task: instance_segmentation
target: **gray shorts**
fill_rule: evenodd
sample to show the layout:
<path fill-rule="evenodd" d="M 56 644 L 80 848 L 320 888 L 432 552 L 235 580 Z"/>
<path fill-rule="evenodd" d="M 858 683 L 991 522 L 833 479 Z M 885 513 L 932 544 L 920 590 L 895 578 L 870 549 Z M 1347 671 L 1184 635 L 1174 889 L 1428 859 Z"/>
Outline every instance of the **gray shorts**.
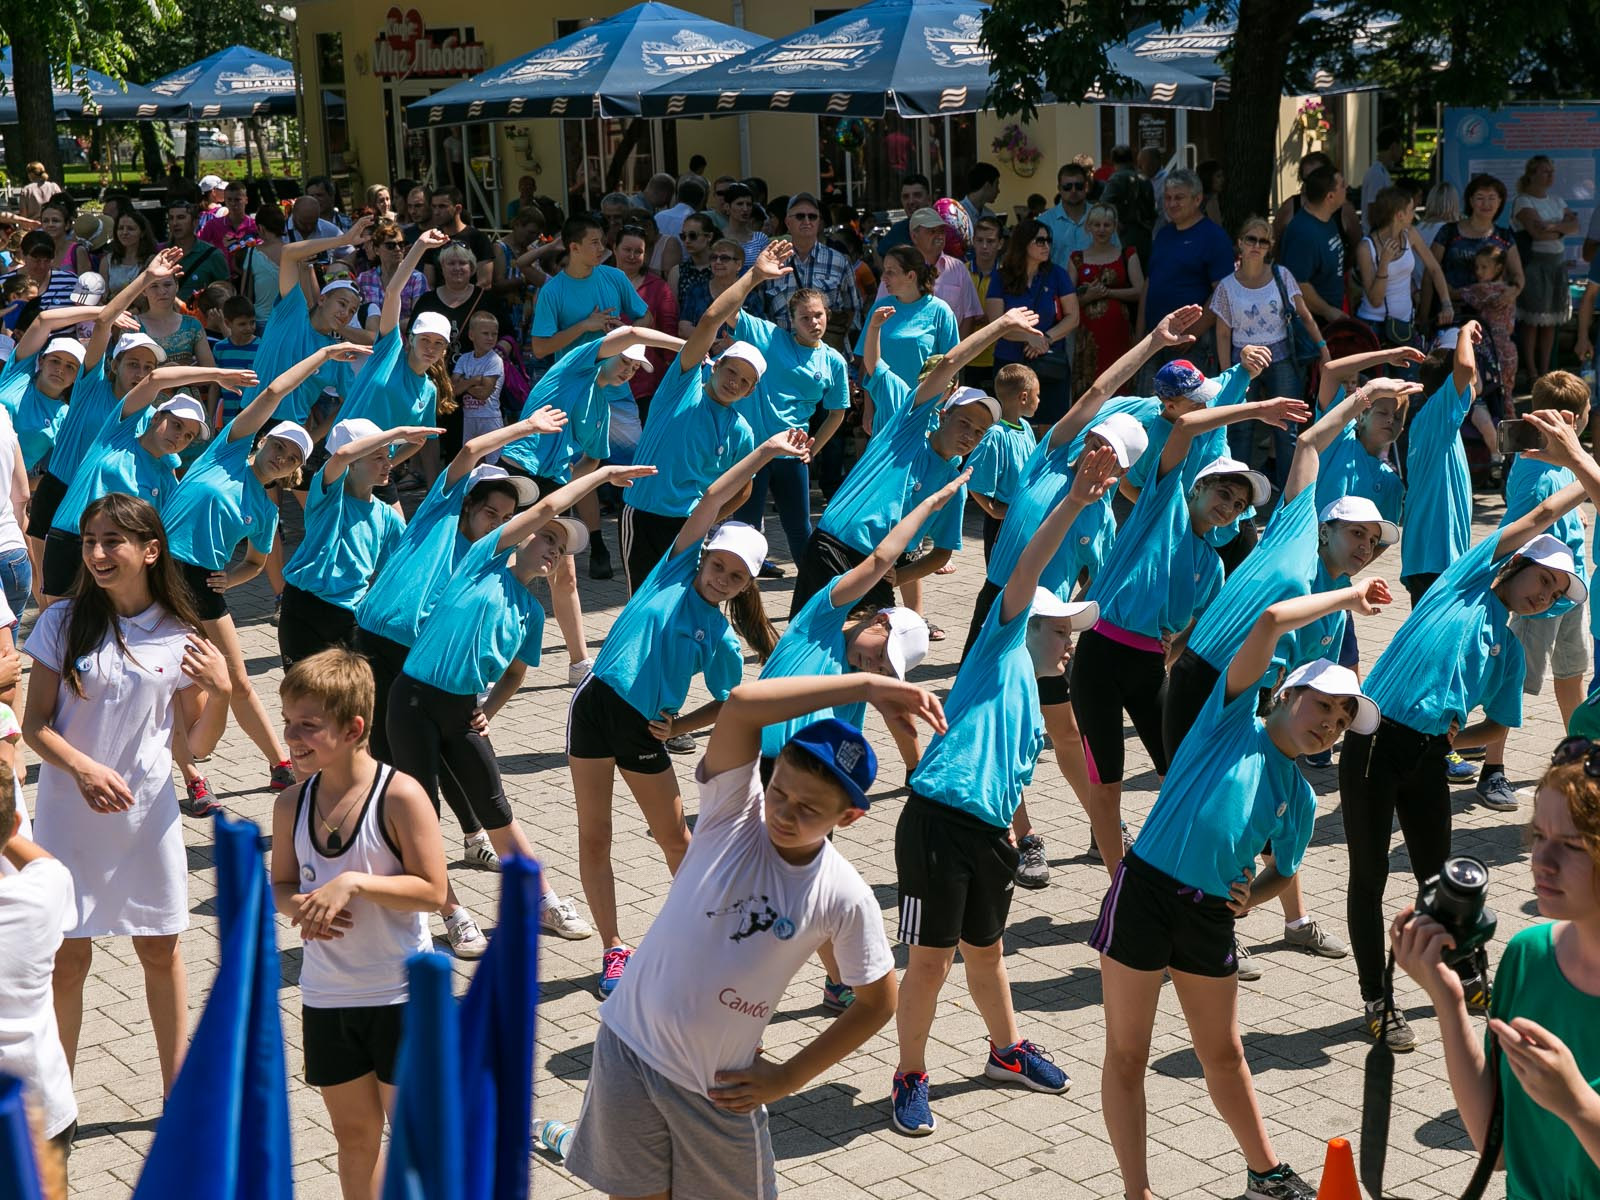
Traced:
<path fill-rule="evenodd" d="M 1591 666 L 1586 607 L 1580 603 L 1558 617 L 1513 617 L 1510 622 L 1510 630 L 1522 645 L 1526 661 L 1526 671 L 1523 689 L 1526 695 L 1537 695 L 1542 691 L 1547 669 L 1558 679 L 1582 678 Z"/>
<path fill-rule="evenodd" d="M 696 1200 L 765 1200 L 778 1194 L 766 1109 L 742 1116 L 716 1108 L 708 1098 L 681 1087 L 647 1064 L 601 1021 L 594 1045 L 588 1085 L 565 1163 L 571 1173 L 601 1193 L 625 1198 L 667 1193 Z"/>

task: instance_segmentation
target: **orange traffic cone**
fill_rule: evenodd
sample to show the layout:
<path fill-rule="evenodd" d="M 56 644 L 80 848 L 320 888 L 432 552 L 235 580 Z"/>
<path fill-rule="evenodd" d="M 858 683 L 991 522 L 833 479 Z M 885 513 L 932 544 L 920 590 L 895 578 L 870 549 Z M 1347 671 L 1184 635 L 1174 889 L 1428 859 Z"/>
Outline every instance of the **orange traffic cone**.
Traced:
<path fill-rule="evenodd" d="M 1337 1137 L 1329 1140 L 1324 1169 L 1316 1200 L 1361 1200 L 1351 1144 L 1347 1138 Z"/>

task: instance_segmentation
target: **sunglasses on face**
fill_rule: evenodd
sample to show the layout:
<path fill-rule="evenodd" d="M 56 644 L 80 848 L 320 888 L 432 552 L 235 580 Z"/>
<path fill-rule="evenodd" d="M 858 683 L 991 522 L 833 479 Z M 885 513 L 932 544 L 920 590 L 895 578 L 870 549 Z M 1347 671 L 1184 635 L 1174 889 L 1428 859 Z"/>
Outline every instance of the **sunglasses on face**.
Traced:
<path fill-rule="evenodd" d="M 1255 235 L 1247 235 L 1240 238 L 1241 243 L 1247 246 L 1256 247 L 1267 247 L 1271 245 L 1271 239 Z"/>
<path fill-rule="evenodd" d="M 743 260 L 741 256 L 726 254 L 713 254 L 709 260 L 713 262 L 739 262 Z"/>
<path fill-rule="evenodd" d="M 685 239 L 699 239 L 707 236 L 704 232 L 691 229 L 684 229 L 681 236 Z"/>
<path fill-rule="evenodd" d="M 719 190 L 714 192 L 715 199 L 726 199 L 726 190 Z"/>
<path fill-rule="evenodd" d="M 1087 188 L 1087 183 L 1082 181 L 1070 181 L 1060 184 L 1060 190 L 1065 191 L 1085 191 Z"/>
<path fill-rule="evenodd" d="M 792 219 L 797 221 L 808 222 L 820 220 L 820 215 L 815 212 L 791 212 L 787 215 Z"/>
<path fill-rule="evenodd" d="M 1048 247 L 1052 245 L 1052 241 L 1051 237 L 1043 235 L 1037 235 L 1032 239 L 1032 244 Z"/>

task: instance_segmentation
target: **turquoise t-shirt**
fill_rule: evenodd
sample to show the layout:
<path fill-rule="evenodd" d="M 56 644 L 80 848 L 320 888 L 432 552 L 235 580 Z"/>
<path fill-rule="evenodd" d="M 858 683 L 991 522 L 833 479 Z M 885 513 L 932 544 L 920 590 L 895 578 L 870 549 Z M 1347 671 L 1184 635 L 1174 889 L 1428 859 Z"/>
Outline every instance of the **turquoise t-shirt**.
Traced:
<path fill-rule="evenodd" d="M 576 278 L 564 270 L 551 278 L 538 290 L 530 333 L 535 337 L 550 337 L 585 320 L 597 309 L 613 311 L 625 324 L 645 316 L 649 309 L 625 274 L 615 267 L 600 264 L 585 278 Z M 575 344 L 597 340 L 604 336 L 600 331 L 587 331 L 580 335 Z"/>
<path fill-rule="evenodd" d="M 82 372 L 74 385 L 71 402 L 57 429 L 49 466 L 50 473 L 63 483 L 70 484 L 96 436 L 120 408 L 121 400 L 114 392 L 111 376 L 107 372 L 112 370 L 109 354 L 96 368 Z"/>
<path fill-rule="evenodd" d="M 556 432 L 518 439 L 502 448 L 500 457 L 532 475 L 550 478 L 564 484 L 571 481 L 571 469 L 584 455 L 602 462 L 609 457 L 610 401 L 632 397 L 625 383 L 604 387 L 598 383 L 600 339 L 590 339 L 566 351 L 531 389 L 519 418 L 525 420 L 545 405 L 557 408 L 567 415 L 568 423 Z"/>
<path fill-rule="evenodd" d="M 1506 479 L 1505 492 L 1505 512 L 1500 525 L 1501 529 L 1521 518 L 1544 501 L 1576 481 L 1576 476 L 1569 468 L 1519 455 L 1514 457 Z M 1586 571 L 1585 528 L 1580 512 L 1576 509 L 1560 517 L 1547 532 L 1557 538 L 1572 552 L 1575 566 L 1580 575 Z"/>
<path fill-rule="evenodd" d="M 1025 420 L 1014 423 L 1002 420 L 989 427 L 965 464 L 973 472 L 966 487 L 972 494 L 984 496 L 1002 504 L 1010 505 L 1016 494 L 1024 467 L 1038 443 L 1031 426 Z"/>
<path fill-rule="evenodd" d="M 734 336 L 755 346 L 765 356 L 767 367 L 754 390 L 735 406 L 752 428 L 757 443 L 792 428 L 807 428 L 817 407 L 841 411 L 849 407 L 848 367 L 841 353 L 824 343 L 812 348 L 801 345 L 787 329 L 741 310 L 734 325 Z"/>
<path fill-rule="evenodd" d="M 1349 616 L 1348 612 L 1341 610 L 1288 633 L 1279 640 L 1274 652 L 1273 671 L 1286 673 L 1323 658 L 1337 662 L 1340 653 Z M 1315 572 L 1310 584 L 1310 593 L 1321 593 L 1349 586 L 1349 575 L 1331 577 L 1319 554 L 1315 560 Z"/>
<path fill-rule="evenodd" d="M 1145 863 L 1185 885 L 1213 897 L 1227 898 L 1231 884 L 1252 874 L 1256 856 L 1270 838 L 1278 871 L 1285 876 L 1296 874 L 1315 829 L 1316 797 L 1292 758 L 1282 753 L 1271 741 L 1264 722 L 1256 715 L 1257 690 L 1249 687 L 1230 702 L 1226 700 L 1227 678 L 1220 678 L 1170 765 L 1156 800 L 1135 841 L 1132 851 Z"/>
<path fill-rule="evenodd" d="M 833 592 L 838 581 L 837 577 L 808 601 L 790 621 L 760 673 L 761 679 L 809 676 L 837 676 L 852 670 L 846 658 L 847 650 L 843 631 L 853 605 L 833 605 Z M 761 756 L 774 759 L 793 735 L 810 723 L 833 716 L 861 729 L 866 705 L 861 703 L 837 708 L 820 709 L 804 716 L 764 727 L 762 734 Z"/>
<path fill-rule="evenodd" d="M 471 476 L 465 475 L 452 486 L 447 471 L 440 473 L 356 609 L 359 627 L 402 645 L 411 646 L 471 543 L 460 533 L 459 520 Z"/>
<path fill-rule="evenodd" d="M 456 696 L 476 696 L 492 688 L 515 658 L 535 668 L 540 663 L 545 615 L 541 603 L 510 569 L 509 562 L 516 545 L 501 550 L 498 545 L 501 533 L 495 530 L 472 544 L 446 584 L 433 611 L 424 622 L 404 666 L 406 676 Z"/>
<path fill-rule="evenodd" d="M 1405 485 L 1398 473 L 1389 464 L 1369 453 L 1359 440 L 1352 422 L 1340 431 L 1320 457 L 1316 493 L 1319 512 L 1329 504 L 1346 496 L 1358 496 L 1373 501 L 1384 519 L 1399 524 L 1405 514 Z M 1345 391 L 1341 388 L 1335 397 L 1334 406 L 1343 401 Z"/>
<path fill-rule="evenodd" d="M 947 354 L 960 340 L 958 321 L 949 305 L 935 295 L 928 295 L 907 303 L 887 296 L 877 306 L 886 304 L 895 308 L 895 314 L 886 320 L 880 329 L 880 365 L 885 366 L 911 388 L 915 389 L 923 365 L 932 354 Z M 854 349 L 857 357 L 865 353 L 866 332 L 864 328 Z"/>
<path fill-rule="evenodd" d="M 1493 558 L 1499 534 L 1491 533 L 1449 566 L 1401 626 L 1364 680 L 1363 689 L 1386 717 L 1426 735 L 1444 735 L 1453 719 L 1464 729 L 1473 710 L 1481 706 L 1489 719 L 1513 729 L 1521 725 L 1525 660 L 1522 646 L 1508 629 L 1509 612 L 1491 590 L 1495 576 L 1507 560 Z"/>
<path fill-rule="evenodd" d="M 158 457 L 146 451 L 139 441 L 154 419 L 154 410 L 144 409 L 125 419 L 109 421 L 90 444 L 84 459 L 54 515 L 52 529 L 77 536 L 83 511 L 97 499 L 115 492 L 145 499 L 161 512 L 176 487 L 176 459 L 172 456 Z"/>
<path fill-rule="evenodd" d="M 687 517 L 713 482 L 754 450 L 755 442 L 750 426 L 735 408 L 715 401 L 708 390 L 713 371 L 709 363 L 681 371 L 679 357 L 666 367 L 651 404 L 634 456 L 634 463 L 656 465 L 657 474 L 636 480 L 623 494 L 627 506 L 659 515 Z"/>
<path fill-rule="evenodd" d="M 929 438 L 937 427 L 938 403 L 932 400 L 911 408 L 912 389 L 880 363 L 874 373 L 862 382 L 876 404 L 875 431 L 859 460 L 824 509 L 818 528 L 862 554 L 870 555 L 894 525 L 926 498 L 946 486 L 962 472 L 961 458 L 943 459 L 934 450 Z M 938 548 L 959 551 L 965 494 L 964 486 L 911 540 L 912 547 L 929 534 Z"/>
<path fill-rule="evenodd" d="M 323 335 L 313 326 L 306 298 L 301 288 L 296 286 L 276 302 L 261 337 L 254 367 L 259 383 L 241 393 L 239 404 L 241 410 L 250 404 L 258 394 L 282 373 L 324 347 L 343 340 L 339 333 Z M 321 367 L 296 389 L 281 399 L 274 413 L 274 419 L 304 423 L 312 407 L 325 389 L 332 388 L 341 396 L 349 395 L 352 377 L 351 364 L 331 360 Z"/>
<path fill-rule="evenodd" d="M 1186 464 L 1178 466 L 1143 491 L 1115 541 L 1109 557 L 1086 596 L 1099 603 L 1101 619 L 1127 631 L 1153 638 L 1185 629 L 1192 618 L 1206 610 L 1224 583 L 1221 561 L 1214 549 L 1193 532 L 1187 505 Z M 1196 447 L 1190 448 L 1190 461 L 1196 456 Z"/>
<path fill-rule="evenodd" d="M 1019 483 L 992 549 L 986 579 L 999 588 L 1007 583 L 1024 548 L 1046 518 L 1068 494 L 1075 477 L 1074 463 L 1082 449 L 1081 439 L 1051 452 L 1047 440 L 1038 443 L 1020 472 Z M 1067 600 L 1084 571 L 1092 581 L 1106 560 L 1117 535 L 1117 524 L 1112 508 L 1112 495 L 1109 491 L 1101 501 L 1086 508 L 1077 517 L 1040 577 L 1040 585 Z"/>
<path fill-rule="evenodd" d="M 0 407 L 4 407 L 10 416 L 15 420 L 23 394 L 31 386 L 37 364 L 38 354 L 24 355 L 13 354 L 0 371 Z"/>
<path fill-rule="evenodd" d="M 229 441 L 231 424 L 214 438 L 178 484 L 162 513 L 171 551 L 177 559 L 215 572 L 224 569 L 241 540 L 247 540 L 262 555 L 270 551 L 278 521 L 278 507 L 250 468 L 249 459 L 253 438 L 246 436 Z"/>
<path fill-rule="evenodd" d="M 1046 741 L 1034 664 L 1026 646 L 1027 609 L 1008 622 L 1001 621 L 1003 601 L 997 599 L 963 662 L 944 706 L 948 730 L 934 736 L 909 780 L 911 789 L 919 795 L 965 813 L 1001 830 L 1009 826 Z"/>
<path fill-rule="evenodd" d="M 1449 375 L 1411 420 L 1405 461 L 1406 475 L 1405 519 L 1401 550 L 1401 576 L 1442 573 L 1465 554 L 1471 541 L 1472 492 L 1468 464 L 1458 429 L 1470 411 L 1474 393 L 1470 386 L 1463 392 L 1456 392 L 1453 377 Z"/>
<path fill-rule="evenodd" d="M 434 381 L 425 374 L 419 375 L 410 366 L 398 327 L 376 340 L 371 355 L 361 362 L 340 411 L 340 419 L 367 418 L 382 430 L 402 426 L 435 426 L 437 422 L 437 389 Z"/>
<path fill-rule="evenodd" d="M 379 568 L 396 546 L 404 530 L 404 521 L 390 506 L 376 497 L 363 500 L 349 494 L 345 487 L 346 474 L 325 483 L 326 469 L 317 472 L 310 481 L 304 517 L 305 535 L 284 572 L 285 581 L 334 605 L 354 612 Z"/>
<path fill-rule="evenodd" d="M 1564 974 L 1556 954 L 1553 923 L 1544 923 L 1519 931 L 1506 945 L 1495 974 L 1490 1004 L 1491 1016 L 1507 1022 L 1519 1016 L 1531 1020 L 1561 1040 L 1571 1052 L 1581 1075 L 1590 1088 L 1600 1088 L 1600 1022 L 1593 1019 L 1598 997 L 1578 989 Z M 1589 1200 L 1600 1195 L 1600 1170 L 1574 1134 L 1570 1126 L 1531 1099 L 1501 1053 L 1498 1063 L 1500 1093 L 1503 1105 L 1506 1200 Z M 1494 1035 L 1485 1030 L 1485 1053 Z"/>
<path fill-rule="evenodd" d="M 608 634 L 592 671 L 647 719 L 657 720 L 662 712 L 677 714 L 681 709 L 694 674 L 701 673 L 713 698 L 723 701 L 742 678 L 743 665 L 741 649 L 721 609 L 702 598 L 693 586 L 699 567 L 701 547 L 696 544 L 676 556 L 665 555 L 626 604 Z"/>
<path fill-rule="evenodd" d="M 31 471 L 51 450 L 70 407 L 66 400 L 51 398 L 38 389 L 35 382 L 38 354 L 10 359 L 0 377 L 0 404 L 9 413 L 23 456 L 25 466 Z"/>

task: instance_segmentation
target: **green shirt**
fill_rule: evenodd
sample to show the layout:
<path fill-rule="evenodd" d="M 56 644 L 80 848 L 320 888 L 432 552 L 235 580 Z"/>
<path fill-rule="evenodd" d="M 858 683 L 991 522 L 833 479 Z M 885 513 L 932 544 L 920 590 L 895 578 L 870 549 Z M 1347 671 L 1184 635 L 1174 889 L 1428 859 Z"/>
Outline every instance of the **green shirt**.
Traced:
<path fill-rule="evenodd" d="M 1600 1088 L 1600 997 L 1581 992 L 1564 976 L 1557 961 L 1553 937 L 1554 924 L 1544 924 L 1521 931 L 1509 941 L 1495 976 L 1490 1015 L 1508 1022 L 1519 1015 L 1537 1023 L 1565 1042 L 1590 1086 Z M 1504 1116 L 1504 1150 L 1508 1200 L 1589 1200 L 1600 1195 L 1600 1171 L 1566 1123 L 1528 1098 L 1502 1054 L 1499 1061 L 1500 1087 Z"/>

